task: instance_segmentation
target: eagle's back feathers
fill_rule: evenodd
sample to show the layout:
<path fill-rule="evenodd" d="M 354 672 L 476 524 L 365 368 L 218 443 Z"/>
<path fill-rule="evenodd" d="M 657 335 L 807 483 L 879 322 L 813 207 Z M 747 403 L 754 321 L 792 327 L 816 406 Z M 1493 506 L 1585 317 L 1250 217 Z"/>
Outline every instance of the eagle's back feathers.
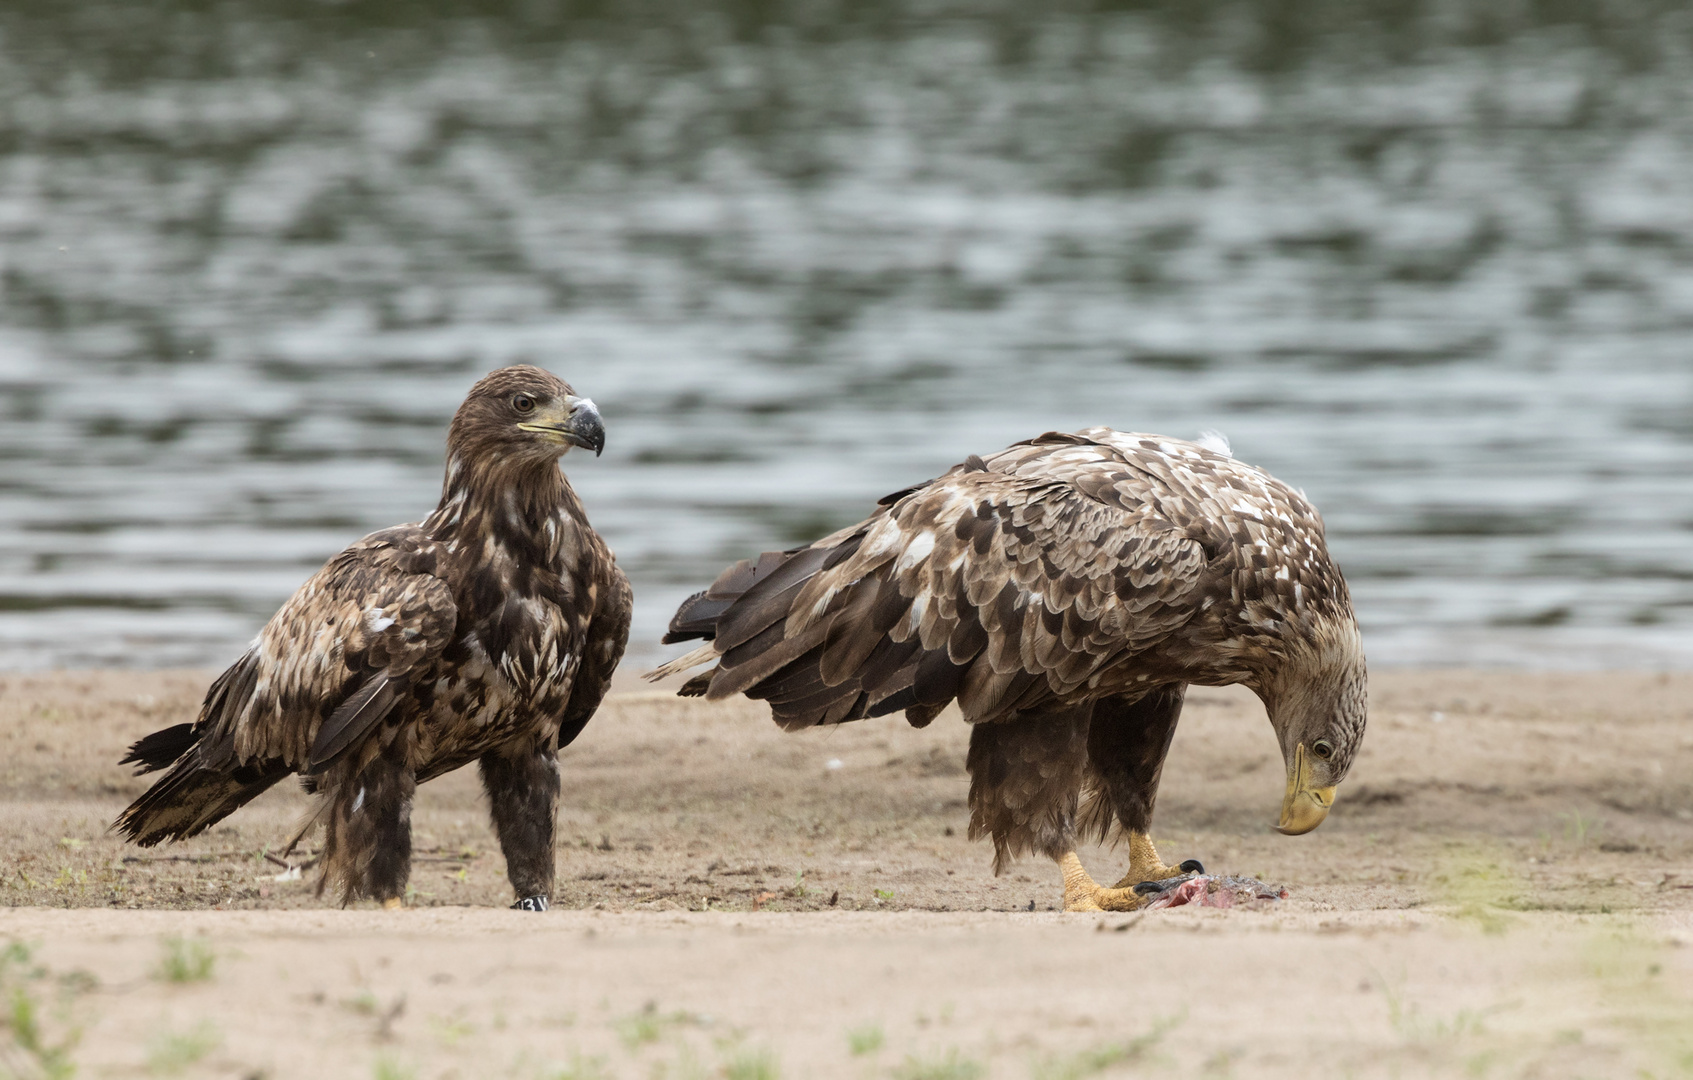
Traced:
<path fill-rule="evenodd" d="M 994 721 L 1025 710 L 1128 691 L 1156 676 L 1230 682 L 1274 649 L 1291 620 L 1351 616 L 1344 583 L 1326 555 L 1320 518 L 1302 497 L 1265 473 L 1208 447 L 1173 439 L 1094 428 L 1077 433 L 1049 433 L 982 459 L 974 455 L 942 477 L 886 497 L 869 519 L 806 547 L 740 562 L 680 608 L 665 641 L 706 638 L 717 667 L 688 684 L 715 699 L 739 692 L 768 701 L 778 722 L 789 729 L 902 711 L 920 725 L 954 699 L 970 722 Z"/>

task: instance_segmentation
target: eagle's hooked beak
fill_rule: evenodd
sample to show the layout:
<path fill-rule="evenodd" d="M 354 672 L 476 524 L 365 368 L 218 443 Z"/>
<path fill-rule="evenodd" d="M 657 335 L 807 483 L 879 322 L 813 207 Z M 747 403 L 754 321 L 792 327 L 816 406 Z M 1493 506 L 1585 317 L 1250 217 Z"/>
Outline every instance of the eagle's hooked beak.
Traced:
<path fill-rule="evenodd" d="M 595 403 L 589 398 L 567 395 L 565 399 L 566 415 L 539 415 L 537 421 L 518 425 L 521 430 L 543 434 L 563 442 L 593 450 L 597 458 L 602 454 L 605 442 L 605 433 L 603 421 Z"/>
<path fill-rule="evenodd" d="M 1312 831 L 1326 819 L 1335 797 L 1335 786 L 1315 788 L 1311 786 L 1310 765 L 1307 749 L 1302 742 L 1296 745 L 1294 761 L 1289 771 L 1287 787 L 1277 828 L 1282 834 L 1299 835 Z"/>
<path fill-rule="evenodd" d="M 605 443 L 605 431 L 602 418 L 594 402 L 588 398 L 571 395 L 566 400 L 571 410 L 565 426 L 566 434 L 576 445 L 593 450 L 597 458 L 602 454 Z"/>

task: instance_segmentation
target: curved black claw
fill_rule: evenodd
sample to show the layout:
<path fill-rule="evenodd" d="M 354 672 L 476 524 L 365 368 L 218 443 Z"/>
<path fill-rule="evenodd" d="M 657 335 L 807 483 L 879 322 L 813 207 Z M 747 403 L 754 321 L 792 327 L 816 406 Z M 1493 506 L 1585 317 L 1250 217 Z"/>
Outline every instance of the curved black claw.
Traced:
<path fill-rule="evenodd" d="M 1143 881 L 1133 886 L 1133 892 L 1138 895 L 1145 896 L 1160 893 L 1165 890 L 1165 883 L 1158 881 Z"/>
<path fill-rule="evenodd" d="M 1184 873 L 1197 873 L 1201 874 L 1205 873 L 1203 865 L 1199 860 L 1193 859 L 1189 859 L 1183 861 L 1177 868 Z"/>
<path fill-rule="evenodd" d="M 546 912 L 549 907 L 548 897 L 544 895 L 538 895 L 520 899 L 510 906 L 514 910 L 519 910 L 535 912 Z"/>

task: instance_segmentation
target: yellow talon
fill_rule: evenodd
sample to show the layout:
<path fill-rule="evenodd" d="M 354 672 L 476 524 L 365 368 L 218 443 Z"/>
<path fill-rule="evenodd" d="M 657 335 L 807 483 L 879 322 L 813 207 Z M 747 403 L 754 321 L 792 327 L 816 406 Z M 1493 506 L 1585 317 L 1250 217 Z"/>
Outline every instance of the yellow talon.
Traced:
<path fill-rule="evenodd" d="M 1131 889 L 1135 885 L 1148 881 L 1160 881 L 1184 875 L 1187 871 L 1163 863 L 1148 835 L 1132 831 L 1129 835 L 1130 863 L 1127 873 L 1114 887 L 1118 889 Z"/>
<path fill-rule="evenodd" d="M 1105 888 L 1098 885 L 1085 870 L 1075 852 L 1071 850 L 1058 860 L 1064 879 L 1064 910 L 1068 912 L 1130 911 L 1138 909 L 1145 900 L 1130 888 Z"/>

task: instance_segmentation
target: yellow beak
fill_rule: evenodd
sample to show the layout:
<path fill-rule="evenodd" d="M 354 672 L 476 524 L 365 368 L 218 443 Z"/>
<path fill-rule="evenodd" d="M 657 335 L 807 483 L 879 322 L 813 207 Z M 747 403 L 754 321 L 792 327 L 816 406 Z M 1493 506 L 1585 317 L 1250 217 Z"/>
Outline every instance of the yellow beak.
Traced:
<path fill-rule="evenodd" d="M 521 430 L 541 435 L 548 441 L 569 446 L 578 446 L 593 450 L 597 458 L 602 452 L 606 441 L 603 421 L 594 402 L 590 399 L 567 395 L 562 407 L 550 406 L 536 413 L 532 421 L 516 425 Z"/>
<path fill-rule="evenodd" d="M 1282 834 L 1299 835 L 1312 831 L 1326 819 L 1335 797 L 1335 787 L 1317 788 L 1310 787 L 1310 766 L 1305 745 L 1301 743 L 1296 746 L 1295 760 L 1289 774 L 1287 788 L 1281 810 L 1280 821 L 1276 827 Z"/>

